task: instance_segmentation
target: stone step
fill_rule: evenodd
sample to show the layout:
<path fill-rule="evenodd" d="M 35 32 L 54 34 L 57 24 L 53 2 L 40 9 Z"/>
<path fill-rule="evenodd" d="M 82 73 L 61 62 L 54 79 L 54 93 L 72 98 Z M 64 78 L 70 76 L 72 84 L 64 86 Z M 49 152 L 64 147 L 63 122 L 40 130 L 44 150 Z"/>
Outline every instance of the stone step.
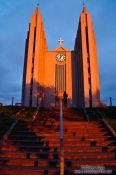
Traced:
<path fill-rule="evenodd" d="M 35 127 L 31 128 L 15 128 L 14 127 L 13 132 L 16 131 L 20 131 L 25 132 L 23 131 L 27 132 L 26 131 L 30 132 L 34 131 L 33 132 L 35 131 L 40 132 L 46 132 L 44 131 L 49 132 L 57 132 L 61 129 L 59 127 L 55 127 L 47 128 L 43 126 L 45 128 L 35 128 L 37 127 L 33 128 Z M 82 132 L 108 132 L 108 130 L 107 129 L 99 128 L 80 128 L 72 127 L 74 128 L 64 127 L 64 132 L 68 131 L 69 132 L 75 132 L 73 131 Z"/>
<path fill-rule="evenodd" d="M 35 132 L 21 131 L 14 131 L 10 134 L 15 135 L 16 133 L 16 135 L 20 134 L 18 135 L 24 135 L 22 134 L 26 135 L 30 135 L 43 136 L 52 136 L 53 137 L 60 136 L 60 132 L 54 133 L 56 132 L 46 132 L 48 133 L 44 132 L 45 133 L 41 132 Z M 90 132 L 92 133 L 75 133 L 79 136 L 88 136 L 101 137 L 107 134 L 102 132 L 100 133 L 94 133 Z M 64 132 L 64 136 L 72 136 L 73 135 L 73 131 L 72 133 L 67 133 L 69 132 L 65 133 Z"/>
<path fill-rule="evenodd" d="M 63 124 L 71 127 L 72 125 L 75 126 L 82 126 L 80 127 L 87 126 L 85 127 L 98 126 L 96 127 L 101 126 L 101 123 L 95 122 L 81 121 L 77 122 L 73 121 L 75 122 L 71 121 L 64 121 Z M 43 126 L 40 124 L 40 120 L 38 123 L 38 121 L 34 122 L 30 121 L 32 122 L 25 121 L 27 122 L 20 123 L 20 122 L 14 127 L 20 127 L 24 126 L 22 127 L 27 126 L 29 127 L 34 126 Z M 47 121 L 49 120 L 44 121 L 46 122 L 42 122 L 45 123 L 45 126 L 50 125 L 52 124 L 50 123 L 52 123 L 58 126 L 60 123 L 60 121 L 52 120 Z"/>
<path fill-rule="evenodd" d="M 49 152 L 50 151 L 54 151 L 54 149 L 57 149 L 58 153 L 60 151 L 60 147 L 56 146 L 57 145 L 51 146 L 29 146 L 21 145 L 17 146 L 9 145 L 2 145 L 1 147 L 0 145 L 0 150 L 7 150 L 11 151 L 9 150 L 15 151 L 19 150 L 21 151 L 25 150 L 26 151 L 38 151 L 40 150 Z M 82 146 L 84 147 L 80 146 L 82 147 L 78 146 L 64 146 L 64 151 L 67 152 L 67 151 L 72 152 L 102 152 L 102 148 L 104 147 L 98 146 L 94 147 L 88 146 Z M 116 146 L 108 146 L 108 151 L 112 151 L 116 149 Z"/>
<path fill-rule="evenodd" d="M 74 153 L 76 152 L 72 153 L 66 153 L 68 154 L 64 153 L 64 157 L 65 159 L 69 159 L 73 160 L 77 159 L 81 160 L 80 159 L 84 160 L 87 159 L 108 159 L 106 158 L 110 159 L 112 158 L 115 159 L 116 158 L 116 154 L 114 153 L 109 152 L 107 153 L 97 152 L 99 153 L 93 152 L 95 153 L 91 152 L 93 153 L 85 153 L 87 152 L 83 153 L 84 152 L 80 153 Z"/>
<path fill-rule="evenodd" d="M 27 152 L 13 151 L 0 151 L 0 157 L 3 158 L 1 157 L 6 158 L 4 157 L 11 158 L 45 158 L 43 159 L 47 158 L 45 159 L 49 158 L 54 159 L 52 158 L 58 157 L 60 156 L 60 152 L 34 152 L 36 153 L 31 152 Z M 64 152 L 64 158 L 67 159 L 74 159 L 81 158 L 85 159 L 88 158 L 99 158 L 97 159 L 106 158 L 116 158 L 116 153 L 112 152 L 106 152 L 108 153 L 100 152 L 96 153 L 96 152 L 89 153 L 83 152 L 82 153 L 76 152 Z"/>
<path fill-rule="evenodd" d="M 7 166 L 11 165 L 20 166 L 18 165 L 23 166 L 35 166 L 44 167 L 49 166 L 53 167 L 56 166 L 56 168 L 59 164 L 59 160 L 57 159 L 34 159 L 30 158 L 32 159 L 18 158 L 0 158 L 0 166 L 2 166 L 7 165 Z"/>
<path fill-rule="evenodd" d="M 43 170 L 46 169 L 50 169 L 48 168 L 32 168 L 34 167 L 30 168 L 32 167 L 29 168 L 25 167 L 27 168 L 18 167 L 18 169 L 15 165 L 13 169 L 13 165 L 12 167 L 10 165 L 9 169 L 7 171 L 7 167 L 9 166 L 4 166 L 4 170 L 0 170 L 0 175 L 27 175 L 25 174 L 30 175 L 52 175 L 59 174 L 59 171 L 56 169 L 60 169 L 58 168 L 55 169 L 57 170 L 52 170 L 52 169 L 48 171 L 49 170 Z M 10 168 L 10 167 L 11 167 L 11 170 Z"/>
<path fill-rule="evenodd" d="M 83 160 L 85 159 L 73 160 L 68 160 L 67 158 L 67 162 L 66 164 L 69 168 L 69 166 L 73 167 L 84 166 L 84 165 L 91 166 L 112 166 L 116 167 L 116 159 L 110 158 L 112 159 L 87 159 Z"/>
<path fill-rule="evenodd" d="M 57 167 L 52 167 L 52 168 L 47 166 L 45 167 L 35 167 L 31 166 L 33 167 L 29 166 L 0 166 L 0 175 L 26 175 L 24 174 L 31 175 L 52 175 L 59 174 L 59 170 L 61 170 Z M 47 172 L 45 171 L 48 171 L 48 174 L 46 174 Z"/>
<path fill-rule="evenodd" d="M 25 135 L 11 135 L 10 134 L 9 139 L 33 139 L 42 140 L 42 139 L 46 140 L 46 138 L 45 137 L 37 136 L 33 135 L 35 136 Z M 91 141 L 96 141 L 94 140 L 98 141 L 111 140 L 110 138 L 112 138 L 110 136 L 106 136 L 98 137 L 94 138 L 93 136 L 93 138 L 89 136 L 88 139 L 86 136 L 86 140 Z M 72 141 L 75 139 L 78 141 L 79 141 L 83 138 L 78 136 L 71 137 L 65 136 L 64 140 L 65 140 L 69 141 L 67 140 Z M 51 141 L 54 140 L 58 140 L 59 138 L 59 136 L 55 137 L 55 138 L 50 136 L 50 138 L 48 135 L 47 139 Z"/>
<path fill-rule="evenodd" d="M 55 120 L 55 122 L 51 121 L 52 122 L 40 122 L 38 125 L 37 123 L 29 125 L 29 124 L 20 125 L 16 125 L 15 127 L 16 129 L 19 128 L 27 128 L 25 127 L 30 128 L 37 128 L 35 127 L 39 128 L 43 128 L 43 126 L 46 128 L 56 127 L 54 128 L 59 127 L 60 127 L 60 122 L 56 122 Z M 74 128 L 72 127 L 77 128 L 85 128 L 83 127 L 88 128 L 95 128 L 93 127 L 98 128 L 102 128 L 105 127 L 101 124 L 97 124 L 99 123 L 95 124 L 85 123 L 77 122 L 73 121 L 75 122 L 71 122 L 71 121 L 67 123 L 67 122 L 64 121 L 63 124 L 65 127 Z"/>
<path fill-rule="evenodd" d="M 67 148 L 64 148 L 64 151 L 67 152 L 67 151 L 70 152 L 86 152 L 90 153 L 95 152 L 102 152 L 102 148 L 100 147 L 90 147 L 92 148 L 88 147 L 74 148 L 69 148 L 71 147 Z M 108 151 L 112 151 L 116 148 L 113 147 L 108 147 Z"/>
<path fill-rule="evenodd" d="M 27 174 L 28 175 L 59 175 L 60 173 L 60 169 L 56 167 L 52 168 L 52 169 L 49 167 L 43 167 L 45 168 L 37 167 L 30 167 L 14 166 L 3 166 L 1 167 L 0 165 L 0 175 L 23 175 Z M 65 175 L 67 175 L 67 171 L 68 173 L 68 174 L 72 175 L 76 173 L 73 172 L 77 172 L 75 171 L 80 170 L 80 167 L 78 166 L 76 167 L 65 167 Z M 109 166 L 108 165 L 107 170 L 116 170 L 116 168 L 114 167 Z"/>
<path fill-rule="evenodd" d="M 19 129 L 17 130 L 13 130 L 12 133 L 17 132 L 27 132 L 32 133 L 30 132 L 35 133 L 41 133 L 39 134 L 44 133 L 50 133 L 51 134 L 55 132 L 55 133 L 59 133 L 60 131 L 60 129 L 50 129 L 52 130 L 47 129 L 49 130 L 45 129 L 41 130 L 37 129 L 33 129 L 29 130 L 27 129 L 21 130 L 23 129 Z M 84 135 L 85 133 L 92 134 L 90 133 L 96 134 L 100 134 L 104 133 L 105 134 L 109 132 L 106 130 L 105 131 L 99 130 L 78 130 L 76 129 L 70 130 L 66 128 L 64 130 L 64 135 L 65 133 L 70 134 L 68 133 L 73 134 L 71 133 L 76 132 L 78 134 L 82 133 L 81 134 L 83 133 Z"/>
<path fill-rule="evenodd" d="M 45 124 L 39 125 L 41 124 L 37 125 L 26 125 L 22 126 L 18 125 L 20 126 L 15 126 L 15 129 L 23 128 L 21 129 L 26 128 L 30 129 L 33 128 L 39 128 L 39 129 L 43 128 L 43 125 L 46 129 L 47 128 L 51 129 L 51 127 L 58 128 L 60 128 L 59 122 L 58 124 L 54 123 L 50 123 L 49 125 Z M 63 124 L 64 126 L 72 129 L 75 128 L 83 128 L 90 129 L 94 128 L 92 129 L 97 128 L 95 129 L 99 128 L 97 129 L 103 128 L 102 125 L 89 125 L 85 124 L 87 125 L 75 124 L 73 123 L 67 124 L 64 122 Z"/>
<path fill-rule="evenodd" d="M 7 144 L 11 144 L 15 145 L 13 144 L 17 145 L 15 144 L 29 145 L 27 146 L 31 145 L 35 146 L 39 145 L 37 146 L 43 146 L 41 145 L 46 146 L 44 145 L 51 146 L 55 146 L 53 145 L 59 146 L 60 144 L 60 140 L 58 140 L 56 141 L 55 139 L 50 141 L 44 140 L 40 141 L 34 140 L 9 140 L 8 139 Z M 64 140 L 64 145 L 67 146 L 89 146 L 93 143 L 94 144 L 93 142 L 87 141 L 78 141 L 75 139 L 70 141 Z M 105 146 L 110 144 L 114 141 L 97 141 L 96 144 L 96 146 Z"/>
<path fill-rule="evenodd" d="M 44 143 L 48 141 L 50 143 L 60 143 L 60 140 L 61 139 L 57 140 L 54 138 L 50 140 L 45 138 L 44 140 L 44 138 L 40 139 L 38 138 L 34 139 L 30 139 L 28 138 L 24 140 L 24 138 L 20 138 L 20 139 L 16 137 L 15 139 L 10 138 L 10 139 L 7 140 L 7 144 L 10 143 L 19 142 L 23 143 L 21 142 L 26 143 Z M 84 144 L 88 143 L 89 144 L 93 142 L 93 141 L 96 141 L 96 142 L 97 143 L 101 143 L 102 144 L 103 143 L 110 144 L 114 142 L 115 144 L 115 141 L 111 140 L 105 140 L 107 141 L 103 140 L 97 140 L 97 141 L 95 139 L 93 140 L 94 139 L 89 139 L 87 140 L 82 137 L 83 139 L 80 139 L 80 140 L 75 137 L 70 138 L 72 139 L 68 138 L 70 139 L 64 139 L 63 143 L 65 144 L 70 143 L 74 144 L 75 143 L 83 143 L 81 144 L 86 143 Z"/>
<path fill-rule="evenodd" d="M 89 125 L 87 124 L 92 125 L 100 125 L 101 123 L 102 122 L 94 121 L 78 121 L 75 123 L 75 121 L 71 120 L 64 120 L 65 125 L 66 124 L 70 124 L 70 122 L 75 124 L 74 125 L 80 125 L 78 124 L 83 125 Z M 58 122 L 55 120 L 54 120 L 54 121 Z"/>
<path fill-rule="evenodd" d="M 45 166 L 51 167 L 51 168 L 55 166 L 55 167 L 59 167 L 60 163 L 60 160 L 58 159 L 31 159 L 15 158 L 0 158 L 0 166 L 5 166 L 3 165 L 7 166 L 5 165 L 10 166 L 11 165 L 20 166 L 18 165 L 23 166 L 30 166 L 43 167 L 47 167 Z M 97 165 L 95 166 L 99 165 L 104 166 L 102 165 L 109 166 L 116 166 L 116 159 L 111 158 L 107 159 L 91 159 L 89 158 L 83 159 L 78 158 L 73 160 L 71 159 L 65 159 L 65 166 L 67 167 L 72 166 L 70 167 L 75 167 L 83 165 Z"/>

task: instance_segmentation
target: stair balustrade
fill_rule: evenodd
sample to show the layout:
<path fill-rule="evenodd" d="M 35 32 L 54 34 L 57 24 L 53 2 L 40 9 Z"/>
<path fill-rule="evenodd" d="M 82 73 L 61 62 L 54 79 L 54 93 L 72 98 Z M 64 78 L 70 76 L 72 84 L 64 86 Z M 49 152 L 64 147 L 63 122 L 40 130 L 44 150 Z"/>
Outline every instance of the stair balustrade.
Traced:
<path fill-rule="evenodd" d="M 60 175 L 64 175 L 64 138 L 63 125 L 63 110 L 62 99 L 60 99 Z"/>

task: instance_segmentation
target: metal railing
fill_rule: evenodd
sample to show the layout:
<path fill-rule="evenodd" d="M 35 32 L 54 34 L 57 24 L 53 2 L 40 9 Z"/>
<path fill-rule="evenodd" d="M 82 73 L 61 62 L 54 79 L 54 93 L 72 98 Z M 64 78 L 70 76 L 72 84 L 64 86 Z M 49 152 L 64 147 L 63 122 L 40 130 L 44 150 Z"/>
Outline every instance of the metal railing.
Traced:
<path fill-rule="evenodd" d="M 0 144 L 6 144 L 7 141 L 9 136 L 10 135 L 12 131 L 15 127 L 19 121 L 19 119 L 15 121 L 14 121 L 10 128 L 8 130 L 4 135 L 2 139 L 0 140 Z"/>
<path fill-rule="evenodd" d="M 42 98 L 40 98 L 39 101 L 39 103 L 33 116 L 32 117 L 32 121 L 33 121 L 37 118 L 39 110 L 41 106 L 42 100 Z"/>
<path fill-rule="evenodd" d="M 60 99 L 60 175 L 64 175 L 64 138 L 63 125 L 63 108 L 62 99 Z"/>
<path fill-rule="evenodd" d="M 98 113 L 98 114 L 100 118 L 108 129 L 116 139 L 116 133 L 114 129 L 110 126 L 109 122 L 105 119 L 106 117 L 105 113 L 101 112 L 98 108 L 96 112 Z"/>

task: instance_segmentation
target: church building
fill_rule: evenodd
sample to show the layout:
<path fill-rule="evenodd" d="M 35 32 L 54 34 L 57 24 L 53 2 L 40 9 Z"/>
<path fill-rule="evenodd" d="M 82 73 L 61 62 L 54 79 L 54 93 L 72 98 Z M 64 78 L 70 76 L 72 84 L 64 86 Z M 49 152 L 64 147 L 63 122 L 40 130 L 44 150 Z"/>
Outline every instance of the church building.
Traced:
<path fill-rule="evenodd" d="M 58 39 L 59 45 L 56 49 L 52 50 L 48 50 L 47 42 L 42 17 L 38 7 L 35 9 L 35 13 L 31 17 L 31 21 L 29 26 L 29 30 L 27 36 L 25 49 L 24 68 L 23 76 L 22 99 L 22 105 L 26 107 L 36 107 L 41 104 L 42 107 L 54 107 L 57 103 L 59 98 L 63 98 L 64 93 L 66 93 L 68 97 L 68 107 L 99 107 L 100 103 L 100 88 L 99 81 L 98 60 L 95 35 L 90 14 L 87 11 L 86 7 L 84 6 L 80 16 L 74 47 L 74 50 L 71 51 L 66 49 L 62 44 L 63 42 L 62 38 Z"/>

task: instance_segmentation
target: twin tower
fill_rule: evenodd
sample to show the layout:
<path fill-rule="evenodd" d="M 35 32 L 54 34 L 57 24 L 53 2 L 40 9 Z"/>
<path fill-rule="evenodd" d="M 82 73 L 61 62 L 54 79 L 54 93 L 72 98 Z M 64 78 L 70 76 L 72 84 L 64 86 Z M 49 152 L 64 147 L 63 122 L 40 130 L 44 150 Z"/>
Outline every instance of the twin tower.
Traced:
<path fill-rule="evenodd" d="M 70 51 L 61 45 L 62 39 L 59 40 L 60 44 L 55 50 L 48 50 L 47 44 L 42 17 L 41 13 L 40 13 L 38 8 L 36 8 L 35 12 L 32 16 L 26 41 L 25 53 L 24 64 L 23 82 L 22 93 L 22 105 L 28 107 L 37 107 L 39 104 L 43 107 L 51 107 L 55 106 L 59 98 L 63 98 L 64 91 L 68 96 L 68 107 L 98 107 L 100 104 L 100 91 L 99 82 L 98 61 L 95 36 L 90 14 L 87 11 L 85 6 L 80 16 L 79 23 L 73 51 Z"/>

